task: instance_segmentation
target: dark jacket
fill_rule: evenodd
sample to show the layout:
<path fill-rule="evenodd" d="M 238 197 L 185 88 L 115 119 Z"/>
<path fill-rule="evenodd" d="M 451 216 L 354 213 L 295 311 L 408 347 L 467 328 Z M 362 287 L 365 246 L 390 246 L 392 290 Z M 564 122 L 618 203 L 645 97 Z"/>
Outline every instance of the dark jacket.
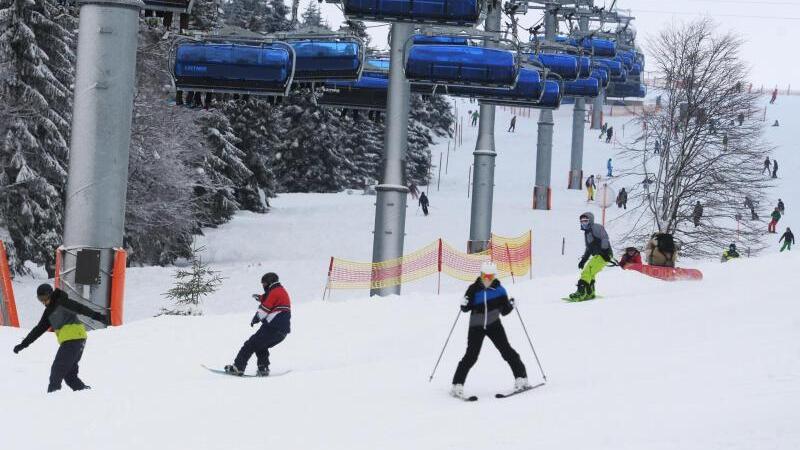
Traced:
<path fill-rule="evenodd" d="M 587 212 L 581 215 L 589 218 L 589 225 L 584 229 L 586 249 L 581 261 L 585 263 L 591 256 L 598 255 L 602 256 L 607 261 L 611 261 L 613 254 L 610 244 L 609 238 L 607 233 L 603 226 L 594 222 L 594 216 L 592 212 Z"/>
<path fill-rule="evenodd" d="M 470 327 L 486 327 L 499 320 L 500 315 L 504 316 L 510 313 L 513 309 L 505 288 L 501 285 L 499 280 L 495 279 L 487 289 L 479 277 L 475 282 L 469 286 L 465 293 L 464 297 L 468 302 L 460 307 L 463 312 L 471 312 L 470 321 Z"/>
<path fill-rule="evenodd" d="M 422 193 L 419 198 L 419 204 L 424 207 L 430 206 L 429 205 L 429 200 L 425 193 Z"/>
<path fill-rule="evenodd" d="M 779 240 L 779 243 L 785 239 L 787 243 L 788 242 L 792 244 L 795 242 L 793 234 L 791 231 L 788 231 L 783 234 Z"/>
<path fill-rule="evenodd" d="M 701 204 L 696 204 L 693 211 L 693 218 L 697 218 L 698 219 L 702 217 L 704 210 Z"/>
<path fill-rule="evenodd" d="M 46 307 L 39 322 L 21 342 L 22 348 L 27 347 L 52 327 L 60 344 L 69 340 L 86 339 L 86 331 L 84 325 L 79 320 L 77 316 L 79 314 L 107 324 L 108 320 L 106 315 L 95 311 L 82 304 L 68 298 L 67 293 L 56 288 L 50 297 L 50 302 Z"/>

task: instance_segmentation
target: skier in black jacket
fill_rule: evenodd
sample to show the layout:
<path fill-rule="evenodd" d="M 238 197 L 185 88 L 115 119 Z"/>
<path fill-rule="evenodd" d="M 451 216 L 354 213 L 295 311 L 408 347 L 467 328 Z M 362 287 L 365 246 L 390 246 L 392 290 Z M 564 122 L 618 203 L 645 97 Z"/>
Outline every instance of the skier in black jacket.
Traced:
<path fill-rule="evenodd" d="M 59 289 L 54 289 L 48 284 L 42 284 L 37 289 L 37 297 L 45 306 L 45 310 L 39 322 L 29 333 L 20 344 L 12 348 L 15 354 L 26 348 L 50 328 L 54 330 L 59 347 L 52 365 L 48 388 L 48 392 L 56 391 L 61 389 L 62 379 L 74 391 L 90 388 L 78 377 L 79 363 L 85 346 L 87 335 L 85 327 L 78 318 L 78 314 L 86 316 L 108 325 L 108 316 L 95 311 L 69 298 L 67 294 Z"/>
<path fill-rule="evenodd" d="M 470 370 L 477 361 L 484 338 L 488 337 L 498 350 L 505 361 L 509 364 L 515 378 L 515 391 L 529 388 L 526 369 L 518 354 L 510 345 L 500 319 L 500 315 L 506 316 L 514 309 L 514 300 L 508 298 L 506 291 L 497 278 L 497 269 L 494 263 L 486 262 L 481 266 L 481 274 L 467 290 L 461 305 L 461 311 L 466 312 L 471 312 L 466 353 L 459 363 L 452 381 L 451 396 L 463 398 L 463 385 Z"/>
<path fill-rule="evenodd" d="M 427 216 L 429 213 L 428 209 L 429 205 L 429 200 L 424 191 L 420 195 L 419 200 L 419 204 L 421 207 L 425 216 Z"/>
<path fill-rule="evenodd" d="M 791 251 L 791 246 L 795 243 L 795 239 L 791 230 L 788 226 L 786 231 L 779 240 L 779 243 L 783 242 L 780 252 L 787 250 Z"/>

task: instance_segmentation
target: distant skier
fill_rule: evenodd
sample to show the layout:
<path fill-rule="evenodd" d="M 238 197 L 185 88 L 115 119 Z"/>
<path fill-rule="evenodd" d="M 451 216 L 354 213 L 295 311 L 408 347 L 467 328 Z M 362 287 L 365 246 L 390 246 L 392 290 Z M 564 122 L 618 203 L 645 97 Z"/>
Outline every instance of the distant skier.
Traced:
<path fill-rule="evenodd" d="M 581 301 L 594 299 L 596 297 L 595 290 L 595 279 L 597 274 L 612 260 L 613 254 L 608 234 L 603 226 L 594 222 L 594 215 L 590 212 L 585 212 L 580 217 L 580 227 L 584 234 L 586 249 L 577 267 L 582 270 L 580 278 L 577 284 L 577 291 L 569 296 L 570 301 Z"/>
<path fill-rule="evenodd" d="M 660 139 L 655 140 L 654 149 L 654 154 L 658 155 L 659 153 L 660 155 L 661 145 Z"/>
<path fill-rule="evenodd" d="M 515 114 L 510 121 L 510 125 L 508 131 L 509 132 L 515 132 L 516 121 L 517 117 Z"/>
<path fill-rule="evenodd" d="M 783 245 L 780 250 L 781 253 L 785 250 L 791 251 L 791 247 L 794 243 L 794 237 L 789 227 L 787 227 L 785 232 L 779 240 L 779 244 L 783 240 Z"/>
<path fill-rule="evenodd" d="M 63 380 L 73 391 L 83 390 L 91 388 L 78 377 L 79 365 L 85 346 L 87 335 L 85 327 L 77 315 L 84 315 L 107 325 L 109 321 L 107 315 L 97 312 L 82 304 L 70 299 L 66 293 L 59 289 L 54 289 L 48 284 L 41 284 L 37 289 L 37 298 L 46 307 L 38 323 L 29 333 L 22 342 L 13 348 L 15 354 L 26 348 L 52 327 L 59 344 L 51 369 L 47 393 L 61 390 Z"/>
<path fill-rule="evenodd" d="M 764 161 L 764 166 L 762 170 L 762 175 L 763 175 L 765 171 L 768 174 L 770 174 L 771 168 L 771 161 L 769 157 L 767 156 Z"/>
<path fill-rule="evenodd" d="M 245 341 L 238 353 L 233 364 L 224 366 L 224 371 L 232 375 L 242 376 L 251 357 L 254 353 L 257 358 L 257 376 L 268 376 L 270 372 L 269 349 L 281 343 L 290 332 L 291 308 L 290 296 L 280 283 L 278 275 L 272 272 L 262 275 L 261 282 L 264 294 L 253 294 L 253 298 L 259 302 L 259 307 L 251 322 L 251 327 L 260 323 L 260 328 L 249 339 Z"/>
<path fill-rule="evenodd" d="M 778 210 L 780 211 L 781 215 L 784 215 L 785 213 L 785 205 L 783 201 L 779 198 L 777 205 Z"/>
<path fill-rule="evenodd" d="M 777 98 L 778 93 L 778 89 L 776 88 L 775 88 L 772 93 L 771 98 L 769 103 L 772 104 L 774 104 Z"/>
<path fill-rule="evenodd" d="M 601 140 L 603 139 L 608 129 L 608 125 L 607 123 L 603 123 L 601 126 L 600 130 L 601 132 L 599 138 Z"/>
<path fill-rule="evenodd" d="M 613 177 L 613 171 L 612 158 L 609 158 L 607 161 L 607 177 Z"/>
<path fill-rule="evenodd" d="M 594 175 L 590 175 L 585 181 L 585 185 L 587 189 L 587 202 L 589 201 L 593 201 L 594 199 L 594 193 L 596 189 L 595 179 Z"/>
<path fill-rule="evenodd" d="M 739 113 L 737 116 L 737 121 L 739 122 L 739 126 L 742 126 L 744 121 L 745 117 L 743 113 Z"/>
<path fill-rule="evenodd" d="M 638 249 L 634 247 L 627 247 L 623 256 L 619 261 L 619 266 L 624 269 L 626 265 L 631 264 L 642 264 L 642 260 L 641 255 Z"/>
<path fill-rule="evenodd" d="M 419 200 L 418 202 L 422 209 L 425 216 L 427 216 L 429 213 L 428 209 L 429 205 L 429 200 L 425 193 L 423 191 L 420 195 Z"/>
<path fill-rule="evenodd" d="M 701 205 L 700 201 L 697 201 L 694 207 L 692 216 L 694 225 L 697 228 L 700 224 L 701 219 L 703 215 L 704 210 L 702 205 Z"/>
<path fill-rule="evenodd" d="M 736 245 L 735 243 L 731 243 L 728 249 L 724 251 L 721 258 L 721 262 L 726 262 L 732 259 L 735 259 L 740 257 L 740 255 L 737 250 Z"/>
<path fill-rule="evenodd" d="M 772 178 L 777 178 L 778 164 L 776 159 L 773 159 L 772 164 L 773 162 L 772 174 Z"/>
<path fill-rule="evenodd" d="M 484 338 L 488 337 L 500 353 L 502 357 L 509 365 L 515 378 L 514 391 L 522 390 L 530 387 L 527 377 L 526 369 L 518 353 L 511 347 L 499 316 L 506 316 L 514 309 L 514 300 L 509 298 L 506 291 L 497 278 L 497 269 L 495 264 L 490 262 L 484 262 L 481 267 L 481 273 L 474 283 L 469 286 L 465 293 L 461 306 L 462 312 L 470 312 L 470 317 L 466 352 L 458 365 L 452 380 L 450 395 L 459 398 L 464 398 L 463 387 L 470 370 L 477 361 Z"/>
<path fill-rule="evenodd" d="M 606 132 L 606 143 L 610 143 L 611 142 L 613 137 L 614 131 L 613 127 L 609 127 Z"/>
<path fill-rule="evenodd" d="M 618 194 L 616 201 L 618 207 L 621 208 L 627 209 L 627 205 L 628 195 L 626 190 L 623 186 Z"/>
<path fill-rule="evenodd" d="M 772 127 L 780 127 L 779 121 L 778 120 L 774 120 L 776 121 L 772 124 Z"/>
<path fill-rule="evenodd" d="M 722 143 L 723 145 L 723 150 L 726 151 L 727 151 L 729 140 L 727 133 L 723 135 Z"/>
<path fill-rule="evenodd" d="M 471 124 L 473 127 L 477 125 L 479 117 L 479 113 L 478 110 L 476 110 L 472 112 L 472 117 Z"/>
<path fill-rule="evenodd" d="M 772 219 L 768 226 L 768 232 L 771 233 L 776 233 L 776 226 L 780 219 L 781 219 L 781 215 L 780 211 L 778 207 L 777 206 L 771 214 L 771 219 Z"/>

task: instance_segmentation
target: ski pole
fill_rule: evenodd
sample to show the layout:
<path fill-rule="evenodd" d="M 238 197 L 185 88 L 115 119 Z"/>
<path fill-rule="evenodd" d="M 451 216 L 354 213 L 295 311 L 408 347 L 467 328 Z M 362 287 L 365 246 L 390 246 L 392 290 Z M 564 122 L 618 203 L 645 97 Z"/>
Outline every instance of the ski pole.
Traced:
<path fill-rule="evenodd" d="M 431 382 L 437 369 L 446 348 L 461 314 L 461 310 L 459 309 L 458 313 L 449 333 L 442 349 L 435 365 L 431 374 L 429 378 L 429 382 Z"/>
<path fill-rule="evenodd" d="M 516 310 L 519 319 L 521 323 L 523 329 L 534 355 L 544 381 L 546 382 L 547 378 L 544 372 L 540 361 L 531 339 L 524 322 L 519 311 L 519 308 L 515 305 L 514 309 Z"/>

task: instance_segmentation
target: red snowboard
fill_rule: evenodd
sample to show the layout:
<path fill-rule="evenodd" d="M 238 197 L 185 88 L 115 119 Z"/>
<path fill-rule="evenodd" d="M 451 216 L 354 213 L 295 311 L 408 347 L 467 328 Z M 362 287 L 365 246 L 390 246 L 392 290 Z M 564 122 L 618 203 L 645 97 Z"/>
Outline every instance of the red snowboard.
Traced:
<path fill-rule="evenodd" d="M 676 268 L 638 264 L 626 264 L 624 268 L 626 270 L 634 270 L 649 276 L 667 281 L 678 281 L 687 280 L 698 281 L 703 279 L 703 273 L 696 269 Z"/>

